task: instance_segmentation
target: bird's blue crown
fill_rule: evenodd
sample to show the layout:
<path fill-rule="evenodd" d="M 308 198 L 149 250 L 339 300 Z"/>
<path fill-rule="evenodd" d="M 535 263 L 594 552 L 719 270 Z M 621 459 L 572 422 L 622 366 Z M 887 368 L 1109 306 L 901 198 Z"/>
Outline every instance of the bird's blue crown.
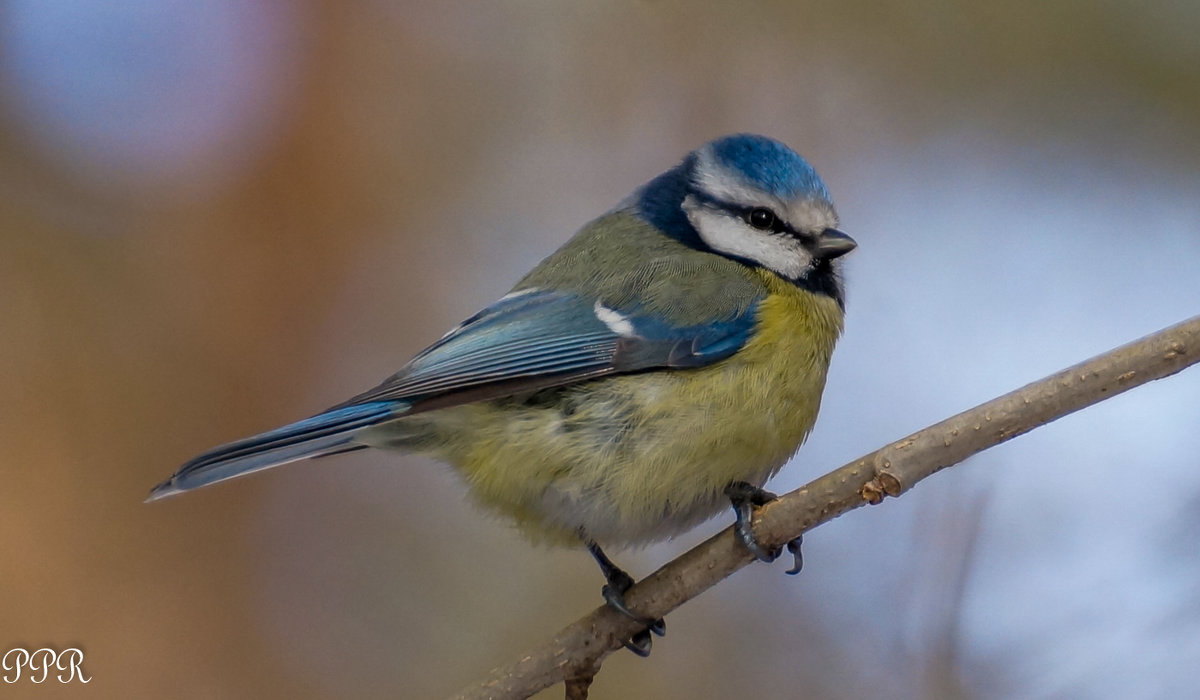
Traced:
<path fill-rule="evenodd" d="M 825 200 L 829 200 L 829 195 L 823 183 L 811 165 L 784 144 L 766 137 L 750 134 L 738 134 L 719 139 L 711 143 L 712 153 L 719 164 L 745 178 L 747 183 L 784 200 L 791 200 L 804 195 Z"/>

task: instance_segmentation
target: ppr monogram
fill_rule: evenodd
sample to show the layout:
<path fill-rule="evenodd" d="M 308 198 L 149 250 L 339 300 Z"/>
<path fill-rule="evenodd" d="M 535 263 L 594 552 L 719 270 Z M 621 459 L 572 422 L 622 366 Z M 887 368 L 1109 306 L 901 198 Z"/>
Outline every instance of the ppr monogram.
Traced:
<path fill-rule="evenodd" d="M 23 670 L 27 670 L 27 679 L 36 684 L 44 683 L 53 671 L 57 670 L 56 678 L 62 684 L 70 683 L 78 675 L 79 681 L 85 684 L 92 680 L 85 675 L 82 667 L 83 653 L 79 648 L 69 648 L 59 652 L 50 648 L 42 648 L 32 652 L 22 648 L 13 648 L 6 652 L 0 661 L 3 672 L 2 679 L 7 684 L 12 684 L 21 680 Z"/>

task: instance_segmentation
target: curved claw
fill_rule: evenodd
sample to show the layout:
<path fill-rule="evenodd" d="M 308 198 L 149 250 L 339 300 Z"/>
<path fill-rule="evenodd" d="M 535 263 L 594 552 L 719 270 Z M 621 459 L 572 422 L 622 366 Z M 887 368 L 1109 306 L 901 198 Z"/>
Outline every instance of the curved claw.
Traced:
<path fill-rule="evenodd" d="M 641 657 L 645 658 L 650 655 L 652 647 L 652 638 L 648 629 L 644 629 L 634 634 L 629 640 L 621 642 L 626 649 Z"/>
<path fill-rule="evenodd" d="M 752 529 L 752 520 L 754 507 L 764 505 L 776 499 L 776 495 L 746 482 L 734 482 L 725 489 L 725 493 L 730 499 L 736 518 L 735 529 L 740 541 L 758 560 L 768 563 L 773 562 L 780 554 L 783 549 L 768 550 L 759 543 Z"/>
<path fill-rule="evenodd" d="M 624 602 L 623 590 L 617 590 L 611 585 L 602 586 L 602 596 L 607 604 L 618 612 L 635 621 L 643 624 L 652 629 L 657 628 L 656 633 L 660 636 L 665 635 L 665 622 L 661 619 L 654 619 L 640 616 L 630 610 Z"/>
<path fill-rule="evenodd" d="M 751 524 L 753 509 L 749 501 L 734 505 L 736 516 L 735 528 L 739 539 L 748 550 L 760 561 L 767 563 L 773 562 L 780 554 L 779 550 L 772 551 L 762 547 L 753 531 Z"/>
<path fill-rule="evenodd" d="M 649 631 L 660 637 L 664 637 L 666 633 L 666 626 L 664 618 L 659 618 L 647 626 L 648 631 Z"/>
<path fill-rule="evenodd" d="M 803 537 L 800 536 L 787 543 L 787 550 L 792 554 L 794 559 L 792 568 L 788 569 L 785 573 L 789 575 L 795 575 L 801 572 L 803 565 L 803 557 L 801 548 Z"/>

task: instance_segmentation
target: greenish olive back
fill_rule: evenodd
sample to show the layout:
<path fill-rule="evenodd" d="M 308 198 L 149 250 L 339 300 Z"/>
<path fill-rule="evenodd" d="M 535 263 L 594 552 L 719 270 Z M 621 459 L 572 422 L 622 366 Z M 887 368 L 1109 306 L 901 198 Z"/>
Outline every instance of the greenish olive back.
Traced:
<path fill-rule="evenodd" d="M 665 235 L 630 212 L 621 210 L 603 216 L 589 223 L 564 245 L 536 267 L 515 286 L 514 290 L 536 287 L 572 291 L 597 300 L 608 308 L 661 315 L 666 322 L 685 326 L 732 319 L 743 313 L 755 302 L 767 295 L 767 289 L 749 267 L 715 254 L 693 249 Z"/>

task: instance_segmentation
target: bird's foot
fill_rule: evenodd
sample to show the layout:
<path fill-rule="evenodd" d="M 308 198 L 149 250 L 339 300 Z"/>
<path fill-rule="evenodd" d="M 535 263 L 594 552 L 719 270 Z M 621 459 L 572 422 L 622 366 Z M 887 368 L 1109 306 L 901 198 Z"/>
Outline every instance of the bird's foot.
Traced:
<path fill-rule="evenodd" d="M 739 481 L 731 483 L 724 491 L 729 498 L 736 517 L 735 530 L 739 539 L 748 550 L 759 560 L 768 563 L 773 562 L 782 553 L 782 548 L 768 549 L 760 544 L 752 528 L 752 521 L 754 509 L 777 499 L 775 494 L 746 482 Z M 802 570 L 803 561 L 801 549 L 802 537 L 798 537 L 787 543 L 787 549 L 793 556 L 793 566 L 785 572 L 791 576 L 798 573 Z"/>
<path fill-rule="evenodd" d="M 626 606 L 624 599 L 624 594 L 634 583 L 633 579 L 622 570 L 617 569 L 615 574 L 602 589 L 602 595 L 606 603 L 616 611 L 640 623 L 645 624 L 646 628 L 634 634 L 631 639 L 623 642 L 624 646 L 637 655 L 645 657 L 650 654 L 652 643 L 651 632 L 659 636 L 664 636 L 666 631 L 665 620 L 661 618 L 653 619 L 637 615 Z"/>
<path fill-rule="evenodd" d="M 629 609 L 624 600 L 624 594 L 634 585 L 634 580 L 624 571 L 615 565 L 603 552 L 595 542 L 588 540 L 587 547 L 600 566 L 607 582 L 602 589 L 602 595 L 606 603 L 616 611 L 646 626 L 646 628 L 634 634 L 630 639 L 623 642 L 624 647 L 643 658 L 650 654 L 652 643 L 651 633 L 663 637 L 666 632 L 665 620 L 661 618 L 656 619 L 640 616 Z"/>

